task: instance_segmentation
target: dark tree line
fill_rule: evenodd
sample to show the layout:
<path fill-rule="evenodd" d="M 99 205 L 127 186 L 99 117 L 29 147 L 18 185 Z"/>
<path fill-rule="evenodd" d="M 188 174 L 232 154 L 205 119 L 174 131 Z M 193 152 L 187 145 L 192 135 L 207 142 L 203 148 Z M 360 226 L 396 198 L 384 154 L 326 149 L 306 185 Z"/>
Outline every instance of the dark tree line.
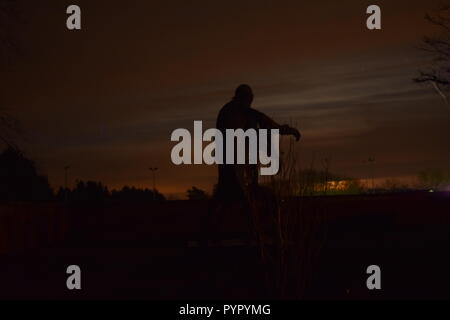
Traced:
<path fill-rule="evenodd" d="M 24 153 L 17 148 L 9 145 L 4 151 L 0 153 L 0 201 L 6 202 L 15 201 L 45 201 L 54 200 L 67 201 L 73 203 L 90 203 L 115 202 L 134 202 L 139 203 L 153 201 L 164 201 L 164 196 L 156 190 L 142 189 L 126 186 L 119 190 L 110 190 L 100 182 L 88 181 L 77 181 L 76 186 L 72 189 L 65 189 L 61 187 L 55 195 L 51 188 L 47 177 L 38 173 L 35 162 L 26 157 Z"/>
<path fill-rule="evenodd" d="M 77 181 L 75 188 L 71 189 L 59 188 L 55 198 L 61 201 L 66 201 L 70 203 L 106 203 L 110 202 L 143 203 L 155 201 L 164 201 L 165 199 L 163 195 L 156 190 L 151 190 L 147 188 L 142 189 L 140 188 L 124 186 L 122 189 L 109 191 L 107 187 L 100 182 L 90 181 Z"/>
<path fill-rule="evenodd" d="M 194 186 L 191 189 L 187 190 L 186 194 L 188 199 L 191 200 L 206 200 L 210 198 L 210 197 L 205 191 Z"/>
<path fill-rule="evenodd" d="M 53 194 L 46 176 L 38 174 L 35 163 L 24 155 L 19 149 L 9 146 L 0 155 L 0 200 L 5 201 L 41 201 L 50 200 L 53 198 Z"/>

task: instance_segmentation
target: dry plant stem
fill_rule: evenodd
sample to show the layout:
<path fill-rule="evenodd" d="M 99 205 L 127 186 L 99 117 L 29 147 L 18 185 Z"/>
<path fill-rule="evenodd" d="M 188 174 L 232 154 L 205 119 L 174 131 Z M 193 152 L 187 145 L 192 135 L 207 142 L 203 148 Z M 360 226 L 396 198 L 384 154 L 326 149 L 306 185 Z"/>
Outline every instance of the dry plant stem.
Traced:
<path fill-rule="evenodd" d="M 249 197 L 249 201 L 253 220 L 253 225 L 261 259 L 264 265 L 267 285 L 277 298 L 303 298 L 308 284 L 312 270 L 313 264 L 323 244 L 322 232 L 324 224 L 324 217 L 319 197 L 309 197 L 309 206 L 305 207 L 305 196 L 310 196 L 314 194 L 315 182 L 318 178 L 314 176 L 314 161 L 311 162 L 305 176 L 300 169 L 300 164 L 293 140 L 290 139 L 287 153 L 282 156 L 280 174 L 276 177 L 271 177 L 268 183 L 273 194 L 273 201 L 271 205 L 259 196 Z M 321 177 L 322 192 L 327 193 L 327 182 L 329 178 L 329 160 L 325 160 L 322 164 L 324 173 Z"/>

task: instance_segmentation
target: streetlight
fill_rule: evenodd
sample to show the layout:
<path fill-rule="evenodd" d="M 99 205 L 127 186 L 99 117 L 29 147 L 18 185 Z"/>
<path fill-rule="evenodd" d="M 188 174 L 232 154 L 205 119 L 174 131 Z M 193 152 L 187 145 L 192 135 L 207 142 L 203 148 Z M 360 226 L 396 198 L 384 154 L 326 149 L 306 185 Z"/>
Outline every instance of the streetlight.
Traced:
<path fill-rule="evenodd" d="M 68 171 L 70 167 L 71 166 L 67 165 L 64 167 L 65 175 L 65 199 L 67 202 L 68 188 Z"/>
<path fill-rule="evenodd" d="M 158 169 L 157 167 L 149 167 L 148 169 L 152 172 L 153 178 L 153 190 L 156 191 L 155 175 L 155 174 Z"/>
<path fill-rule="evenodd" d="M 368 162 L 370 166 L 371 174 L 372 190 L 373 192 L 374 188 L 374 166 L 375 158 L 372 156 L 368 158 Z"/>

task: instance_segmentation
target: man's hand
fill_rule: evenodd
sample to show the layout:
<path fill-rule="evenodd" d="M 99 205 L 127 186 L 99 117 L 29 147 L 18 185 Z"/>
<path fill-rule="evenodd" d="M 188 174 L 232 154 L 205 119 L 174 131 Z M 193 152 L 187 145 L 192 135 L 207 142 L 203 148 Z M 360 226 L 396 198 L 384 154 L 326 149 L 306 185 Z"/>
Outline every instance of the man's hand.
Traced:
<path fill-rule="evenodd" d="M 284 125 L 280 127 L 281 131 L 281 134 L 288 135 L 292 135 L 295 137 L 296 141 L 299 141 L 301 136 L 300 132 L 295 128 L 289 127 L 288 125 Z"/>
<path fill-rule="evenodd" d="M 290 128 L 291 130 L 291 134 L 295 137 L 296 141 L 299 141 L 301 136 L 300 132 L 295 128 Z"/>

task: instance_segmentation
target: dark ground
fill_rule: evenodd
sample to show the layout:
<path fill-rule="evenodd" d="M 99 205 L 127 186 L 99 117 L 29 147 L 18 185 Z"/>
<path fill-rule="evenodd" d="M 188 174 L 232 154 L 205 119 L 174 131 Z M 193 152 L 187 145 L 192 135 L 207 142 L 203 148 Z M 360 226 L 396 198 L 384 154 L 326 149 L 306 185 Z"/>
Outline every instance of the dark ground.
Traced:
<path fill-rule="evenodd" d="M 119 205 L 79 207 L 66 207 L 56 204 L 33 204 L 0 205 L 1 232 L 3 244 L 0 248 L 0 298 L 77 299 L 193 299 L 197 298 L 212 299 L 272 298 L 265 285 L 262 268 L 255 248 L 247 246 L 213 247 L 190 247 L 188 241 L 201 239 L 212 203 L 204 201 L 170 201 L 164 203 L 145 205 Z M 309 299 L 359 299 L 450 298 L 450 195 L 440 194 L 417 193 L 396 195 L 320 197 L 305 199 L 305 209 L 319 204 L 325 215 L 320 228 L 326 231 L 325 242 L 313 265 L 303 297 Z M 80 265 L 82 272 L 82 291 L 66 290 L 66 267 L 72 264 Z M 380 265 L 382 290 L 370 292 L 366 287 L 366 267 L 372 264 Z M 230 223 L 230 236 L 245 234 L 243 230 Z"/>

